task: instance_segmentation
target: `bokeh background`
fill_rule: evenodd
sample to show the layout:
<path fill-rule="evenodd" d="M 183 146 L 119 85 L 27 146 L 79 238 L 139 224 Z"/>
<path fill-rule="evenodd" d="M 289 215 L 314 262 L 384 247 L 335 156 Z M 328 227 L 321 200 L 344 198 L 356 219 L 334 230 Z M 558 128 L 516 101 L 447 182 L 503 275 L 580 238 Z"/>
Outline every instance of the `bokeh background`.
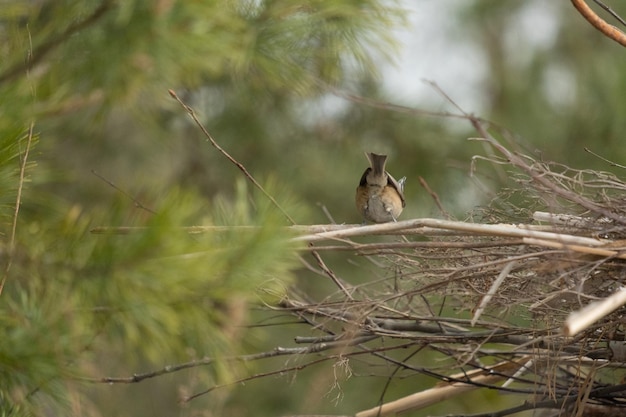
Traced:
<path fill-rule="evenodd" d="M 624 173 L 584 148 L 621 164 L 626 158 L 623 135 L 626 130 L 626 56 L 624 49 L 592 28 L 568 2 L 478 0 L 156 1 L 1 0 L 0 5 L 0 187 L 3 275 L 0 301 L 0 405 L 3 415 L 233 415 L 349 414 L 373 406 L 382 394 L 389 399 L 433 385 L 433 380 L 400 379 L 385 389 L 384 372 L 367 363 L 328 363 L 234 384 L 238 379 L 304 363 L 302 358 L 278 358 L 256 362 L 229 361 L 226 357 L 293 345 L 293 337 L 308 330 L 265 309 L 292 287 L 316 300 L 332 291 L 331 283 L 317 274 L 312 261 L 286 240 L 288 222 L 207 139 L 168 92 L 170 88 L 193 109 L 210 134 L 268 190 L 297 224 L 361 223 L 353 202 L 353 191 L 366 165 L 364 150 L 390 154 L 388 169 L 397 177 L 408 176 L 404 218 L 442 216 L 432 199 L 418 183 L 421 176 L 440 197 L 446 210 L 458 219 L 469 218 L 473 209 L 487 203 L 502 184 L 496 176 L 477 183 L 471 172 L 472 155 L 485 153 L 467 121 L 443 114 L 468 112 L 489 120 L 510 132 L 506 139 L 538 158 L 573 166 Z M 217 358 L 215 363 L 134 383 L 102 383 L 102 377 L 125 377 L 207 357 Z M 376 274 L 359 258 L 328 256 L 324 260 L 348 282 L 358 283 Z M 259 225 L 255 233 L 186 234 L 177 227 L 196 225 Z M 471 412 L 482 404 L 506 401 L 488 392 L 431 412 L 436 413 Z M 90 233 L 95 226 L 149 226 L 148 232 L 123 235 Z M 179 400 L 216 384 L 222 387 L 183 405 Z M 609 6 L 626 17 L 626 6 L 614 0 Z M 402 112 L 385 103 L 407 106 L 418 111 Z M 22 202 L 16 215 L 18 193 Z"/>

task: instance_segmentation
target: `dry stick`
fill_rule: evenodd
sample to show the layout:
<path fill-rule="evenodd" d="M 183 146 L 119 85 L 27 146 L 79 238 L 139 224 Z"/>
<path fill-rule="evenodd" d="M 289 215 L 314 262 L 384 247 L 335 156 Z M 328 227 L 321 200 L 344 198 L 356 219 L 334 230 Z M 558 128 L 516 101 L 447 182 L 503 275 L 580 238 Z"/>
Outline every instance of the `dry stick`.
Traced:
<path fill-rule="evenodd" d="M 236 160 L 218 144 L 197 117 L 194 110 L 180 99 L 171 88 L 168 92 L 183 108 L 188 113 L 192 119 L 201 130 L 212 146 L 215 148 L 241 171 L 252 184 L 259 189 L 288 220 L 292 225 L 296 224 L 295 220 L 286 212 L 274 198 L 274 197 L 267 192 L 246 169 L 245 166 Z M 342 291 L 349 299 L 352 299 L 351 293 L 346 286 L 327 266 L 317 252 L 313 251 L 312 255 L 316 260 L 320 267 Z"/>
<path fill-rule="evenodd" d="M 298 233 L 312 234 L 324 232 L 344 230 L 361 227 L 361 224 L 329 224 L 325 225 L 293 225 L 288 227 L 288 230 Z M 247 225 L 229 226 L 193 226 L 179 227 L 178 229 L 193 234 L 201 233 L 230 232 L 235 231 L 244 232 L 258 230 L 260 226 Z M 94 234 L 129 234 L 141 232 L 150 228 L 143 226 L 118 226 L 114 227 L 106 226 L 96 226 L 89 231 Z M 438 235 L 442 234 L 447 235 L 448 233 L 429 228 L 422 228 L 419 230 L 412 230 L 402 232 L 404 233 L 414 233 L 422 235 Z M 400 234 L 400 232 L 389 232 L 385 230 L 370 229 L 368 234 L 373 235 L 377 235 Z"/>
<path fill-rule="evenodd" d="M 15 248 L 15 240 L 17 225 L 19 210 L 21 203 L 21 198 L 27 161 L 30 148 L 33 136 L 34 122 L 31 122 L 28 133 L 28 137 L 25 151 L 20 166 L 20 173 L 17 192 L 15 207 L 12 223 L 11 232 L 8 250 L 9 255 L 2 279 L 0 282 L 0 295 L 2 295 L 3 289 L 12 265 L 12 260 Z"/>
<path fill-rule="evenodd" d="M 300 371 L 308 367 L 331 360 L 343 359 L 347 356 L 353 356 L 371 354 L 377 354 L 381 355 L 379 352 L 397 348 L 395 347 L 382 347 L 384 348 L 370 349 L 363 351 L 352 351 L 347 353 L 343 352 L 326 356 L 322 356 L 316 359 L 287 368 L 282 368 L 278 370 L 259 373 L 220 385 L 215 385 L 203 391 L 191 395 L 181 400 L 183 402 L 187 402 L 218 389 L 228 386 L 244 383 L 247 381 L 274 375 L 283 375 L 288 372 L 293 372 Z M 405 348 L 410 346 L 408 343 L 403 346 L 399 348 Z M 365 337 L 363 337 L 358 340 L 367 341 Z M 333 416 L 331 417 L 341 417 L 343 416 Z"/>
<path fill-rule="evenodd" d="M 447 219 L 451 219 L 452 217 L 443 206 L 439 197 L 438 194 L 433 191 L 423 177 L 419 176 L 419 181 L 420 183 L 431 196 L 435 202 L 440 211 Z"/>
<path fill-rule="evenodd" d="M 562 242 L 545 240 L 533 238 L 524 238 L 523 240 L 525 244 L 566 250 L 598 256 L 615 258 L 626 259 L 626 251 L 618 251 L 609 249 L 584 246 L 572 244 L 567 244 Z"/>
<path fill-rule="evenodd" d="M 608 159 L 594 152 L 590 149 L 586 147 L 582 148 L 588 153 L 598 158 L 607 163 L 611 166 L 617 167 L 622 169 L 626 169 L 626 166 L 619 164 Z"/>
<path fill-rule="evenodd" d="M 427 347 L 426 343 L 418 346 L 414 351 L 407 355 L 397 364 L 395 364 L 395 369 L 387 376 L 385 384 L 381 392 L 379 402 L 379 406 L 383 405 L 384 398 L 391 384 L 398 373 L 404 369 L 406 369 L 406 363 L 413 357 L 419 353 Z M 380 357 L 385 361 L 385 355 L 372 353 L 376 356 Z"/>
<path fill-rule="evenodd" d="M 471 119 L 473 116 L 464 111 L 442 88 L 435 82 L 431 80 L 422 80 L 432 88 L 458 110 L 461 112 L 463 118 L 467 119 Z"/>
<path fill-rule="evenodd" d="M 568 214 L 557 214 L 539 211 L 535 211 L 532 216 L 533 220 L 540 222 L 547 222 L 554 226 L 557 225 L 572 228 L 589 228 L 590 226 L 609 222 L 609 219 L 599 219 L 585 218 L 585 217 Z"/>
<path fill-rule="evenodd" d="M 507 246 L 517 246 L 525 244 L 522 239 L 511 239 L 506 241 L 501 240 L 497 241 L 481 242 L 460 242 L 438 241 L 421 241 L 399 242 L 369 243 L 364 244 L 348 241 L 346 245 L 338 245 L 316 246 L 314 250 L 323 251 L 343 251 L 370 252 L 386 250 L 414 248 L 435 249 L 466 249 L 471 250 L 489 248 L 499 248 Z M 308 248 L 302 249 L 307 250 Z"/>
<path fill-rule="evenodd" d="M 433 388 L 425 390 L 373 408 L 356 413 L 355 417 L 380 417 L 394 415 L 409 411 L 423 408 L 450 398 L 465 392 L 478 389 L 483 385 L 489 385 L 505 378 L 504 374 L 515 371 L 524 365 L 530 358 L 528 357 L 523 357 L 516 360 L 508 362 L 502 362 L 484 369 L 479 369 L 454 375 L 449 378 L 453 380 L 463 379 L 468 381 L 464 382 L 443 383 Z"/>
<path fill-rule="evenodd" d="M 372 227 L 364 230 L 363 236 L 388 235 L 402 235 L 411 234 L 423 236 L 459 236 L 468 235 L 473 233 L 461 231 L 461 232 L 433 227 L 424 226 L 419 228 L 398 230 L 389 230 L 385 223 L 376 225 L 369 225 Z M 318 224 L 316 225 L 296 225 L 288 226 L 287 229 L 298 234 L 314 235 L 320 233 L 326 232 L 359 229 L 363 228 L 363 224 Z M 176 228 L 191 234 L 231 232 L 233 231 L 244 232 L 258 230 L 260 226 L 247 225 L 231 226 L 189 226 Z M 150 228 L 143 226 L 118 226 L 114 227 L 106 226 L 96 226 L 89 231 L 94 234 L 128 234 L 141 232 Z M 546 225 L 541 225 L 525 224 L 523 230 L 544 231 L 550 231 L 555 230 L 554 224 Z M 538 218 L 539 221 L 545 221 L 545 219 Z"/>
<path fill-rule="evenodd" d="M 197 117 L 194 110 L 180 99 L 172 89 L 168 90 L 171 97 L 173 97 L 183 108 L 190 116 L 192 119 L 201 130 L 212 146 L 215 148 L 241 171 L 253 184 L 256 187 L 274 204 L 289 221 L 292 224 L 297 224 L 291 217 L 280 205 L 256 180 L 247 170 L 244 165 L 236 160 L 218 144 Z"/>
<path fill-rule="evenodd" d="M 394 104 L 387 102 L 382 102 L 378 100 L 365 97 L 344 91 L 322 81 L 318 79 L 317 83 L 324 89 L 330 92 L 336 96 L 340 97 L 352 102 L 366 105 L 375 108 L 382 109 L 399 113 L 403 113 L 415 115 L 421 115 L 433 117 L 454 118 L 467 119 L 466 115 L 462 115 L 446 112 L 433 112 L 433 111 L 417 109 L 405 106 Z"/>
<path fill-rule="evenodd" d="M 569 190 L 563 188 L 546 179 L 517 155 L 511 152 L 503 146 L 492 136 L 487 131 L 484 127 L 482 120 L 466 112 L 434 82 L 428 82 L 433 88 L 454 106 L 470 121 L 477 132 L 481 134 L 482 138 L 474 138 L 474 140 L 480 140 L 488 143 L 502 154 L 506 158 L 508 162 L 525 171 L 533 180 L 556 193 L 558 195 L 578 204 L 587 209 L 603 215 L 622 224 L 626 223 L 626 218 L 612 213 Z M 578 2 L 587 5 L 581 0 L 571 0 L 575 4 Z"/>
<path fill-rule="evenodd" d="M 610 296 L 600 301 L 591 303 L 579 310 L 570 314 L 564 323 L 562 331 L 565 336 L 573 336 L 589 327 L 593 323 L 599 320 L 622 306 L 626 303 L 626 287 L 620 287 Z"/>
<path fill-rule="evenodd" d="M 316 241 L 367 235 L 375 231 L 395 232 L 403 230 L 427 227 L 457 231 L 486 236 L 496 236 L 518 238 L 535 238 L 574 244 L 594 246 L 601 246 L 608 242 L 598 239 L 557 233 L 534 230 L 523 225 L 518 226 L 505 224 L 479 224 L 428 218 L 420 218 L 422 219 L 405 220 L 392 223 L 388 223 L 355 227 L 350 229 L 325 232 L 301 236 L 293 238 L 294 241 Z"/>
<path fill-rule="evenodd" d="M 504 280 L 512 270 L 516 263 L 515 261 L 511 261 L 503 268 L 497 278 L 492 285 L 485 296 L 483 297 L 470 322 L 472 327 L 474 326 L 485 310 L 487 306 L 500 287 Z"/>
<path fill-rule="evenodd" d="M 540 401 L 525 401 L 524 403 L 505 409 L 494 412 L 490 411 L 485 413 L 471 414 L 470 415 L 466 414 L 462 417 L 502 417 L 511 416 L 515 414 L 518 414 L 524 411 L 535 411 L 543 409 L 551 409 L 555 410 L 558 409 L 562 410 L 568 405 L 577 401 L 578 399 L 578 393 L 574 393 L 573 395 L 565 395 L 558 399 L 553 399 L 546 396 L 547 399 Z M 602 414 L 598 414 L 597 417 L 611 417 L 615 414 L 606 415 Z M 564 415 L 562 414 L 550 414 L 553 415 Z M 588 408 L 591 405 L 587 404 Z"/>
<path fill-rule="evenodd" d="M 375 335 L 365 335 L 349 340 L 343 340 L 332 342 L 317 343 L 307 347 L 276 347 L 270 351 L 238 356 L 228 356 L 221 359 L 229 362 L 249 362 L 281 356 L 300 355 L 306 355 L 334 349 L 339 349 L 369 341 L 379 337 Z M 107 377 L 95 378 L 79 377 L 75 379 L 83 382 L 117 384 L 126 384 L 137 383 L 149 379 L 195 367 L 211 365 L 215 363 L 218 359 L 211 357 L 205 357 L 200 359 L 174 365 L 169 365 L 157 370 L 150 371 L 143 373 L 136 373 L 131 376 L 123 377 Z"/>
<path fill-rule="evenodd" d="M 594 0 L 594 2 L 607 12 L 610 14 L 623 25 L 626 26 L 626 20 L 625 20 L 620 16 L 612 9 L 601 1 L 599 0 Z"/>
<path fill-rule="evenodd" d="M 49 37 L 33 51 L 31 46 L 31 52 L 29 55 L 29 59 L 25 61 L 21 59 L 16 63 L 12 65 L 4 72 L 0 74 L 0 84 L 5 82 L 31 69 L 49 53 L 69 39 L 76 33 L 86 28 L 96 22 L 106 14 L 115 4 L 115 0 L 104 0 L 99 7 L 95 9 L 93 13 L 82 20 L 75 22 L 65 29 L 62 33 L 55 37 Z"/>
<path fill-rule="evenodd" d="M 261 226 L 248 225 L 226 226 L 220 226 L 212 225 L 210 226 L 189 226 L 176 228 L 179 230 L 192 234 L 230 232 L 235 231 L 242 232 L 246 232 L 258 230 Z M 341 230 L 348 229 L 359 226 L 359 224 L 330 224 L 326 225 L 289 225 L 287 229 L 296 233 L 317 233 L 335 230 Z M 103 226 L 96 226 L 89 231 L 94 234 L 129 234 L 141 232 L 149 229 L 149 227 L 143 226 L 119 226 L 115 227 Z"/>
<path fill-rule="evenodd" d="M 614 26 L 609 24 L 601 18 L 582 0 L 571 0 L 573 5 L 588 22 L 606 36 L 624 46 L 626 46 L 626 34 L 618 29 Z"/>
<path fill-rule="evenodd" d="M 337 277 L 331 269 L 329 269 L 317 251 L 313 250 L 312 249 L 311 254 L 316 260 L 321 269 L 326 273 L 335 284 L 346 296 L 349 300 L 353 300 L 352 292 L 347 285 L 342 282 L 342 280 Z M 308 245 L 312 245 L 311 243 Z"/>
<path fill-rule="evenodd" d="M 147 207 L 131 195 L 120 188 L 111 181 L 107 179 L 96 171 L 92 169 L 91 172 L 98 178 L 103 181 L 114 189 L 118 191 L 128 198 L 134 203 L 136 208 L 142 209 L 147 211 L 152 214 L 157 214 L 155 211 Z"/>
<path fill-rule="evenodd" d="M 526 163 L 522 158 L 508 150 L 489 134 L 478 119 L 471 117 L 470 120 L 475 128 L 482 136 L 481 138 L 469 138 L 472 140 L 484 141 L 488 143 L 502 154 L 512 165 L 521 169 L 527 173 L 533 180 L 550 190 L 556 194 L 589 210 L 600 214 L 621 224 L 626 224 L 626 218 L 606 210 L 602 207 L 582 197 L 577 193 L 561 187 L 547 179 L 531 166 Z"/>

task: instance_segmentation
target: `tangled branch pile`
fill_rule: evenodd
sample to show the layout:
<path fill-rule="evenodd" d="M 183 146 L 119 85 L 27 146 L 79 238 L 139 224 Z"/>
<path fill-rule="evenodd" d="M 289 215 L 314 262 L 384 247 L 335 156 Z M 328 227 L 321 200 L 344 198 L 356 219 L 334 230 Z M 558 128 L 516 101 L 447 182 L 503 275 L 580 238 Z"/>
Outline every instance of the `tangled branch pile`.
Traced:
<path fill-rule="evenodd" d="M 298 238 L 315 243 L 315 251 L 354 251 L 379 265 L 386 271 L 380 279 L 353 286 L 335 277 L 338 293 L 320 301 L 297 295 L 283 301 L 281 308 L 299 317 L 313 328 L 316 336 L 296 338 L 313 353 L 337 347 L 340 357 L 369 357 L 372 372 L 385 363 L 388 378 L 424 374 L 440 380 L 432 388 L 392 401 L 381 398 L 377 407 L 358 413 L 358 417 L 391 415 L 450 399 L 453 395 L 473 389 L 492 389 L 521 395 L 517 406 L 483 415 L 502 416 L 530 409 L 540 410 L 547 416 L 594 415 L 609 416 L 626 414 L 626 374 L 620 370 L 626 360 L 623 284 L 626 278 L 626 183 L 610 173 L 576 169 L 540 161 L 506 149 L 483 129 L 478 121 L 473 121 L 483 140 L 496 154 L 485 159 L 504 169 L 516 185 L 480 213 L 480 221 L 464 222 L 430 219 L 417 219 L 382 225 L 343 227 Z M 382 243 L 359 243 L 357 235 L 392 234 L 398 237 Z M 426 366 L 417 356 L 430 358 Z"/>

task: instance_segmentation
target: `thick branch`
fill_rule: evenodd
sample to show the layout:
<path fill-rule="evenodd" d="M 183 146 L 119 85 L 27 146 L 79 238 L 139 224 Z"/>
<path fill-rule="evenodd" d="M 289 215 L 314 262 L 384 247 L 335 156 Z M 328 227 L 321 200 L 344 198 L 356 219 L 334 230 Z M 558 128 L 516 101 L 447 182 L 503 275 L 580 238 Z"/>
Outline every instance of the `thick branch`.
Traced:
<path fill-rule="evenodd" d="M 615 27 L 609 24 L 601 18 L 586 4 L 584 0 L 571 0 L 573 5 L 586 20 L 592 25 L 606 36 L 624 46 L 626 46 L 626 34 Z"/>

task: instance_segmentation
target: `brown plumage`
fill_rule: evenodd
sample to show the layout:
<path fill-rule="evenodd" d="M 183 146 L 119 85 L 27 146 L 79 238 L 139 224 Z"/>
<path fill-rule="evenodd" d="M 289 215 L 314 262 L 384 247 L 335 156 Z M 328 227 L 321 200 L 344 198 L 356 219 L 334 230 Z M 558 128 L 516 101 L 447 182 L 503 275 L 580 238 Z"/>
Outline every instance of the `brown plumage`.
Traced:
<path fill-rule="evenodd" d="M 387 156 L 370 153 L 365 153 L 371 165 L 365 171 L 362 176 L 356 191 L 356 202 L 357 210 L 361 213 L 365 220 L 376 223 L 380 223 L 396 221 L 405 206 L 405 201 L 403 193 L 403 186 L 404 178 L 397 182 L 385 169 Z"/>

